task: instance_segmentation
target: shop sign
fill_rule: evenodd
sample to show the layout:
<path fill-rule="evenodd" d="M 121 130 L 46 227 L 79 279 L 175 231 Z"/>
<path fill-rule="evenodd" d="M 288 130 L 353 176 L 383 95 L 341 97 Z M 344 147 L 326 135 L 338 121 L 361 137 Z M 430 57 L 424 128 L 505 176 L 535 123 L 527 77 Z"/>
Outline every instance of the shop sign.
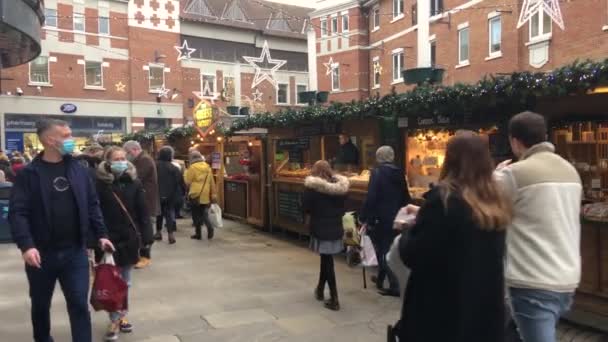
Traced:
<path fill-rule="evenodd" d="M 310 145 L 310 139 L 308 138 L 300 138 L 296 139 L 282 139 L 277 141 L 277 150 L 308 150 Z"/>
<path fill-rule="evenodd" d="M 202 128 L 206 128 L 212 125 L 213 119 L 213 107 L 208 101 L 202 100 L 193 108 L 193 117 L 197 127 Z"/>
<path fill-rule="evenodd" d="M 417 122 L 418 126 L 424 126 L 443 125 L 447 125 L 451 124 L 450 117 L 446 116 L 437 116 L 435 117 L 418 117 Z"/>
<path fill-rule="evenodd" d="M 70 113 L 75 113 L 77 110 L 77 106 L 73 104 L 69 103 L 66 103 L 61 105 L 60 109 L 63 113 L 72 114 Z"/>
<path fill-rule="evenodd" d="M 407 128 L 409 125 L 409 118 L 405 117 L 399 117 L 398 120 L 397 124 L 398 128 Z"/>
<path fill-rule="evenodd" d="M 24 148 L 24 140 L 23 133 L 19 132 L 6 132 L 6 150 L 9 152 L 18 151 L 23 152 Z"/>
<path fill-rule="evenodd" d="M 212 169 L 216 169 L 216 170 L 221 168 L 221 158 L 222 160 L 221 153 L 219 152 L 214 152 L 211 154 L 212 164 Z"/>
<path fill-rule="evenodd" d="M 36 122 L 42 119 L 50 118 L 63 120 L 67 122 L 73 131 L 92 131 L 96 132 L 100 130 L 119 132 L 124 132 L 124 118 L 108 117 L 96 117 L 74 116 L 64 116 L 34 115 L 6 114 L 5 116 L 5 128 L 8 130 L 17 131 L 32 132 L 36 131 Z"/>

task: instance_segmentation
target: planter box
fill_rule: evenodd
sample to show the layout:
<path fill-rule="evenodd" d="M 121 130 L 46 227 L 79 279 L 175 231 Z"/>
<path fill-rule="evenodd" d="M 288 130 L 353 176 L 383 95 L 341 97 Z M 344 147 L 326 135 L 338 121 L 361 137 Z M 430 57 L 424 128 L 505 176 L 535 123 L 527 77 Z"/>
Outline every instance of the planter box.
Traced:
<path fill-rule="evenodd" d="M 316 96 L 317 100 L 317 102 L 321 103 L 325 103 L 328 102 L 329 92 L 325 91 L 321 91 L 323 92 L 318 92 Z"/>
<path fill-rule="evenodd" d="M 232 115 L 239 115 L 239 107 L 237 106 L 227 106 L 227 112 Z"/>
<path fill-rule="evenodd" d="M 298 93 L 298 102 L 301 103 L 310 103 L 310 102 L 315 100 L 316 94 L 316 92 L 314 91 L 305 91 L 307 92 L 302 92 Z"/>
<path fill-rule="evenodd" d="M 444 69 L 430 68 L 416 68 L 402 71 L 403 77 L 406 84 L 419 84 L 427 82 L 434 83 L 441 82 L 443 78 Z"/>

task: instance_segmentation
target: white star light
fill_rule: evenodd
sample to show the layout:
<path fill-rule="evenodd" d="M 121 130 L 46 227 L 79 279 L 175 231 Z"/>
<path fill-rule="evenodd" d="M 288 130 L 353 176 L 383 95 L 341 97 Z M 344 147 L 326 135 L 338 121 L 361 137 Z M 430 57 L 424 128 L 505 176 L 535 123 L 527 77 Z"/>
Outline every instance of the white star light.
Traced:
<path fill-rule="evenodd" d="M 326 75 L 331 75 L 333 71 L 338 65 L 338 63 L 334 63 L 333 58 L 334 57 L 330 57 L 329 61 L 327 63 L 323 63 L 323 64 L 326 68 Z"/>
<path fill-rule="evenodd" d="M 267 40 L 265 42 L 260 57 L 243 57 L 251 66 L 255 68 L 256 73 L 254 79 L 252 83 L 252 89 L 259 85 L 259 84 L 265 80 L 269 81 L 275 88 L 278 88 L 277 80 L 275 78 L 275 72 L 279 70 L 287 61 L 285 60 L 272 59 L 270 55 L 269 49 Z M 262 71 L 263 67 L 259 64 L 272 64 L 275 66 L 267 71 Z"/>
<path fill-rule="evenodd" d="M 182 46 L 174 46 L 174 47 L 178 52 L 179 54 L 177 58 L 177 62 L 184 59 L 188 60 L 191 58 L 191 54 L 197 50 L 193 48 L 189 48 L 187 41 L 188 40 L 184 40 Z"/>
<path fill-rule="evenodd" d="M 157 97 L 161 97 L 168 98 L 168 94 L 170 90 L 165 88 L 164 84 L 158 91 Z"/>
<path fill-rule="evenodd" d="M 253 101 L 256 102 L 262 102 L 263 93 L 257 88 L 256 87 L 256 91 L 252 93 L 253 97 Z"/>
<path fill-rule="evenodd" d="M 550 16 L 553 22 L 555 22 L 563 31 L 565 28 L 564 22 L 559 2 L 561 0 L 524 0 L 517 27 L 519 29 L 529 21 L 533 16 L 538 14 L 538 12 L 542 8 L 545 13 Z"/>

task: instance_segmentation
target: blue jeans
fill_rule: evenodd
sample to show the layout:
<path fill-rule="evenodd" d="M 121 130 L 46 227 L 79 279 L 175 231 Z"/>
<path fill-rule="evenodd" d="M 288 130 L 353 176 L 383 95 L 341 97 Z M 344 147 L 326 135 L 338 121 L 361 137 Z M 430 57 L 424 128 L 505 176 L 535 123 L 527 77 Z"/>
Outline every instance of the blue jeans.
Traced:
<path fill-rule="evenodd" d="M 89 265 L 87 251 L 82 247 L 78 246 L 52 251 L 40 251 L 41 257 L 41 269 L 28 266 L 25 268 L 28 280 L 31 300 L 31 317 L 35 342 L 52 342 L 51 332 L 50 309 L 56 282 L 59 281 L 66 301 L 70 321 L 72 338 L 73 342 L 92 342 L 91 322 L 88 302 L 89 280 Z"/>
<path fill-rule="evenodd" d="M 176 231 L 176 227 L 175 210 L 174 204 L 165 199 L 161 200 L 161 215 L 156 217 L 156 224 L 157 232 L 161 233 L 163 225 L 163 218 L 166 220 L 167 232 L 171 233 Z"/>
<path fill-rule="evenodd" d="M 131 285 L 131 276 L 132 266 L 125 266 L 120 269 L 120 271 L 122 279 L 126 282 L 130 289 Z M 128 293 L 127 296 L 127 308 L 118 312 L 111 312 L 109 315 L 111 321 L 114 322 L 124 318 L 127 315 L 128 311 Z"/>
<path fill-rule="evenodd" d="M 573 301 L 573 293 L 562 293 L 543 290 L 516 288 L 509 288 L 510 293 L 513 316 L 518 328 L 520 335 L 524 342 L 556 342 L 556 327 L 560 317 L 570 309 Z"/>

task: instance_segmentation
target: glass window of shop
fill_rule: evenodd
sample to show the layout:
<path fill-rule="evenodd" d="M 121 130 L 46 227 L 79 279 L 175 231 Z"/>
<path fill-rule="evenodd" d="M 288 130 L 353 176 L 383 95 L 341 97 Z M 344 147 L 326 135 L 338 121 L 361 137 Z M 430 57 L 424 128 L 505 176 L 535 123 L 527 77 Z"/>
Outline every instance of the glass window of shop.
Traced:
<path fill-rule="evenodd" d="M 165 82 L 164 69 L 164 65 L 149 65 L 149 91 L 153 92 L 158 91 L 164 86 Z"/>
<path fill-rule="evenodd" d="M 30 68 L 29 79 L 30 77 L 30 83 L 35 84 L 50 84 L 49 69 L 49 56 L 39 56 L 29 64 Z"/>
<path fill-rule="evenodd" d="M 103 72 L 102 63 L 100 62 L 85 61 L 85 87 L 103 87 Z"/>

